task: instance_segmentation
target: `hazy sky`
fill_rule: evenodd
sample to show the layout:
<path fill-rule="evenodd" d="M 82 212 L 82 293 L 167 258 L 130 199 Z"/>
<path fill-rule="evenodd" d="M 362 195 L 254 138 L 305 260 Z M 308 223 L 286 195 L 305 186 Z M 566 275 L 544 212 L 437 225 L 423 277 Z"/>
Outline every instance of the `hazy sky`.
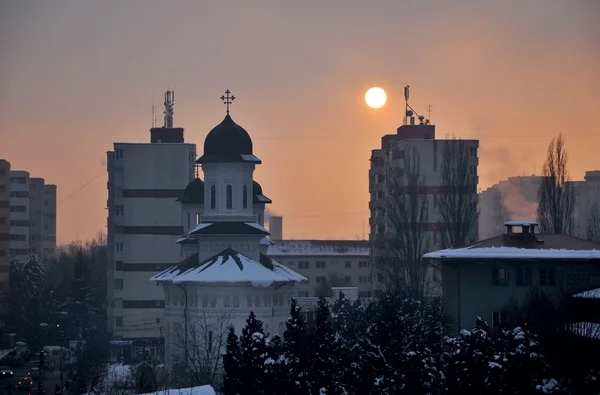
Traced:
<path fill-rule="evenodd" d="M 600 169 L 600 128 L 596 113 L 600 106 L 600 0 L 429 1 L 425 0 L 184 1 L 16 1 L 0 0 L 0 156 L 9 160 L 15 169 L 24 169 L 59 186 L 58 242 L 89 238 L 106 227 L 106 153 L 114 142 L 148 142 L 153 92 L 160 111 L 163 91 L 170 88 L 176 91 L 175 124 L 186 128 L 186 141 L 202 145 L 207 132 L 222 120 L 225 111 L 219 98 L 228 87 L 236 97 L 231 116 L 252 135 L 256 154 L 264 161 L 254 175 L 274 202 L 271 209 L 284 216 L 284 236 L 296 238 L 353 238 L 368 234 L 368 174 L 370 150 L 379 147 L 382 134 L 393 133 L 402 120 L 403 86 L 409 82 L 413 107 L 422 112 L 432 103 L 432 120 L 437 126 L 437 134 L 480 139 L 480 189 L 509 176 L 539 172 L 547 144 L 554 135 L 563 131 L 570 154 L 570 169 L 573 179 L 581 179 L 586 169 Z M 388 92 L 388 104 L 379 110 L 369 109 L 362 100 L 366 89 L 377 84 Z"/>

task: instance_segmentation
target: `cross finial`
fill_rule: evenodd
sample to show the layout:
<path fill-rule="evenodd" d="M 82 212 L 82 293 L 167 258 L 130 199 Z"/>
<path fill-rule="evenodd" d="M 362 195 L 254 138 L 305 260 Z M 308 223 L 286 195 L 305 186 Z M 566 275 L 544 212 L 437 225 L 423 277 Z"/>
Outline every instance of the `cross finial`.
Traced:
<path fill-rule="evenodd" d="M 229 94 L 231 93 L 228 88 L 225 93 L 225 95 L 221 96 L 221 100 L 223 101 L 226 106 L 226 109 L 228 115 L 230 106 L 235 98 L 235 96 Z"/>

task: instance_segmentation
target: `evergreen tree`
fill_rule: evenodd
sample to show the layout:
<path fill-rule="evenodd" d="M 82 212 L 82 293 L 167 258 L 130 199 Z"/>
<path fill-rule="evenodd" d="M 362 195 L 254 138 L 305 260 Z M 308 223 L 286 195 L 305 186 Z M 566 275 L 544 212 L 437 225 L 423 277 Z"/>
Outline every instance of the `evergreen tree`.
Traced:
<path fill-rule="evenodd" d="M 241 383 L 241 389 L 240 394 L 264 394 L 266 381 L 265 368 L 265 362 L 267 358 L 267 344 L 262 321 L 258 320 L 253 312 L 251 312 L 240 337 L 240 371 L 244 374 L 240 377 Z"/>
<path fill-rule="evenodd" d="M 286 328 L 283 335 L 284 341 L 283 345 L 284 351 L 284 356 L 287 363 L 289 382 L 289 387 L 286 392 L 291 395 L 304 395 L 308 393 L 308 375 L 307 368 L 309 359 L 308 354 L 308 343 L 307 330 L 304 322 L 300 314 L 300 309 L 296 300 L 292 298 L 290 312 L 290 316 L 286 322 Z"/>
<path fill-rule="evenodd" d="M 241 377 L 243 377 L 244 373 L 241 369 L 240 357 L 241 357 L 239 341 L 238 337 L 235 333 L 234 327 L 230 327 L 227 339 L 226 348 L 226 352 L 223 356 L 223 365 L 225 373 L 224 377 L 223 390 L 224 395 L 235 395 L 241 392 L 242 388 Z"/>
<path fill-rule="evenodd" d="M 311 354 L 309 362 L 309 372 L 308 381 L 311 394 L 319 394 L 324 391 L 328 394 L 341 394 L 345 392 L 343 386 L 342 377 L 344 376 L 343 367 L 345 367 L 344 361 L 340 358 L 343 352 L 343 342 L 340 336 L 338 336 L 334 329 L 330 310 L 328 305 L 324 298 L 320 298 L 318 304 L 315 314 L 314 327 L 313 333 L 311 334 L 310 345 Z"/>
<path fill-rule="evenodd" d="M 449 394 L 479 395 L 487 392 L 486 383 L 490 366 L 495 367 L 495 365 L 490 365 L 494 355 L 494 346 L 492 338 L 488 335 L 489 329 L 487 324 L 478 316 L 475 327 L 472 331 L 462 330 L 457 338 L 446 338 L 447 351 L 446 356 L 446 389 Z"/>
<path fill-rule="evenodd" d="M 280 336 L 274 335 L 267 343 L 267 357 L 265 361 L 265 370 L 264 393 L 279 394 L 286 394 L 295 393 L 288 390 L 292 388 L 290 378 L 290 372 L 287 366 L 284 350 L 283 342 Z"/>

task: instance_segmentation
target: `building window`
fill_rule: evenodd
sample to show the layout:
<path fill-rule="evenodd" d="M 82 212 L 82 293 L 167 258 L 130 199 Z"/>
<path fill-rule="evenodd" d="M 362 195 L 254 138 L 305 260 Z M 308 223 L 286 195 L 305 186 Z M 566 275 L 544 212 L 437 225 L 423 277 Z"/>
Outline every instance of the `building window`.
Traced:
<path fill-rule="evenodd" d="M 231 209 L 233 208 L 233 204 L 232 187 L 231 185 L 227 185 L 226 190 L 226 207 L 227 209 Z"/>
<path fill-rule="evenodd" d="M 317 269 L 324 269 L 326 265 L 326 262 L 324 261 L 316 261 L 316 265 L 315 265 Z"/>
<path fill-rule="evenodd" d="M 278 327 L 278 333 L 279 335 L 283 335 L 285 327 L 285 326 L 284 322 L 279 322 Z"/>
<path fill-rule="evenodd" d="M 122 290 L 123 288 L 123 280 L 121 279 L 115 279 L 114 282 L 114 288 L 118 290 Z"/>
<path fill-rule="evenodd" d="M 367 261 L 359 261 L 359 268 L 368 268 L 369 266 L 369 262 Z"/>
<path fill-rule="evenodd" d="M 493 285 L 508 285 L 509 283 L 509 270 L 506 268 L 494 268 L 493 271 Z"/>
<path fill-rule="evenodd" d="M 309 262 L 307 261 L 299 261 L 298 268 L 301 269 L 309 269 Z"/>
<path fill-rule="evenodd" d="M 351 283 L 351 276 L 345 276 L 344 281 L 345 285 L 350 285 Z"/>
<path fill-rule="evenodd" d="M 247 307 L 252 307 L 252 304 L 253 300 L 251 295 L 247 295 Z"/>
<path fill-rule="evenodd" d="M 520 286 L 531 286 L 532 284 L 532 269 L 530 268 L 517 268 L 516 273 L 516 284 Z"/>
<path fill-rule="evenodd" d="M 190 217 L 191 219 L 190 213 L 187 213 L 187 226 L 188 230 L 190 227 L 191 221 Z"/>
<path fill-rule="evenodd" d="M 226 295 L 224 301 L 224 307 L 231 307 L 231 299 L 229 295 Z"/>
<path fill-rule="evenodd" d="M 317 284 L 325 284 L 326 282 L 326 277 L 322 276 L 316 276 L 316 278 L 315 279 Z"/>
<path fill-rule="evenodd" d="M 118 253 L 122 253 L 124 251 L 124 247 L 123 242 L 116 242 L 115 245 L 115 252 Z"/>
<path fill-rule="evenodd" d="M 381 234 L 385 233 L 385 226 L 382 224 L 377 224 L 376 227 L 376 233 Z"/>
<path fill-rule="evenodd" d="M 121 298 L 118 298 L 114 299 L 114 304 L 115 308 L 122 309 L 123 307 L 123 299 Z"/>
<path fill-rule="evenodd" d="M 471 157 L 477 157 L 477 149 L 476 147 L 472 147 L 470 148 L 469 149 L 469 153 Z"/>
<path fill-rule="evenodd" d="M 115 159 L 119 160 L 123 159 L 123 150 L 121 149 L 115 149 Z"/>
<path fill-rule="evenodd" d="M 247 187 L 245 184 L 243 187 L 243 207 L 245 210 L 248 206 L 248 192 Z"/>
<path fill-rule="evenodd" d="M 115 317 L 115 327 L 122 327 L 123 325 L 123 318 L 122 316 L 120 317 Z"/>
<path fill-rule="evenodd" d="M 309 297 L 309 292 L 307 291 L 298 291 L 298 297 Z"/>
<path fill-rule="evenodd" d="M 123 216 L 124 214 L 124 205 L 116 205 L 115 208 L 115 215 L 118 216 Z"/>
<path fill-rule="evenodd" d="M 200 213 L 196 214 L 196 225 L 200 224 L 200 214 L 198 214 Z"/>
<path fill-rule="evenodd" d="M 216 308 L 217 302 L 217 298 L 214 296 L 212 296 L 210 300 L 210 303 L 212 308 Z"/>
<path fill-rule="evenodd" d="M 541 269 L 540 272 L 540 276 L 539 280 L 540 282 L 540 286 L 555 286 L 556 284 L 556 270 L 554 269 Z"/>
<path fill-rule="evenodd" d="M 215 209 L 216 207 L 216 188 L 213 184 L 211 187 L 210 197 L 210 201 L 211 209 Z"/>
<path fill-rule="evenodd" d="M 255 307 L 260 307 L 260 295 L 255 295 L 254 299 L 254 303 Z"/>
<path fill-rule="evenodd" d="M 366 283 L 371 282 L 371 276 L 359 276 L 359 283 Z"/>
<path fill-rule="evenodd" d="M 377 282 L 382 283 L 384 282 L 384 277 L 382 273 L 378 273 L 377 276 Z"/>
<path fill-rule="evenodd" d="M 506 317 L 504 313 L 496 311 L 497 312 L 493 312 L 492 323 L 492 327 L 495 328 L 499 328 L 505 323 L 506 319 Z"/>
<path fill-rule="evenodd" d="M 239 307 L 240 302 L 239 300 L 239 296 L 235 295 L 233 298 L 233 307 Z"/>
<path fill-rule="evenodd" d="M 347 269 L 351 268 L 352 264 L 352 262 L 350 261 L 346 261 L 345 264 L 345 268 L 347 268 Z"/>

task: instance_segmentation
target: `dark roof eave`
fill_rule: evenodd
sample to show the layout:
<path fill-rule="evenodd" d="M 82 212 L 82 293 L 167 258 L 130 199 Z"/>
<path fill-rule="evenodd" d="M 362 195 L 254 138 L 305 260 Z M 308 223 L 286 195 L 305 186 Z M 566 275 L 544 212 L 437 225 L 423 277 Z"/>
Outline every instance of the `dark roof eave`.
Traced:
<path fill-rule="evenodd" d="M 224 163 L 222 162 L 235 163 L 239 162 L 242 163 L 247 163 L 262 164 L 262 161 L 256 157 L 256 160 L 251 160 L 245 159 L 239 154 L 205 154 L 195 161 L 197 164 L 216 163 Z"/>

